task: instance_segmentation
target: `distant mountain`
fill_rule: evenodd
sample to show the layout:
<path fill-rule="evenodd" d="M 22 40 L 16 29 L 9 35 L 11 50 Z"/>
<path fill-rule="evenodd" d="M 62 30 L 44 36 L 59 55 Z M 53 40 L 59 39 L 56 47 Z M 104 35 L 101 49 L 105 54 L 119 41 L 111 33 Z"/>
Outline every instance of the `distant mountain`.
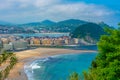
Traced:
<path fill-rule="evenodd" d="M 75 19 L 70 19 L 62 21 L 61 21 L 56 24 L 68 25 L 75 26 L 75 25 L 79 25 L 87 23 L 86 21 Z"/>
<path fill-rule="evenodd" d="M 89 23 L 89 22 L 77 19 L 70 19 L 61 21 L 57 22 L 54 22 L 50 20 L 46 20 L 39 22 L 25 23 L 27 24 L 17 25 L 24 28 L 28 27 L 26 28 L 31 28 L 36 30 L 40 32 L 44 30 L 44 31 L 51 32 L 73 32 L 77 27 L 82 25 L 85 24 Z M 103 28 L 106 26 L 110 28 L 113 28 L 103 22 L 99 22 L 101 23 L 96 23 Z"/>
<path fill-rule="evenodd" d="M 68 19 L 70 20 L 66 20 L 58 22 L 54 22 L 50 20 L 46 20 L 39 22 L 34 22 L 20 25 L 17 25 L 24 28 L 28 27 L 29 29 L 31 27 L 38 30 L 42 30 L 56 32 L 71 32 L 77 27 L 88 22 L 80 20 L 74 19 Z"/>
<path fill-rule="evenodd" d="M 55 24 L 55 22 L 48 20 L 43 20 L 45 21 L 38 22 L 34 22 L 23 24 L 18 25 L 18 26 L 23 27 L 43 27 L 50 26 L 54 24 Z"/>
<path fill-rule="evenodd" d="M 4 21 L 0 21 L 0 25 L 12 25 L 14 24 Z"/>
<path fill-rule="evenodd" d="M 84 24 L 88 23 L 85 21 L 74 19 L 69 19 L 67 20 L 61 21 L 56 23 L 53 27 L 55 27 L 56 30 L 62 32 L 71 32 L 77 28 L 79 26 L 83 24 Z"/>
<path fill-rule="evenodd" d="M 41 22 L 42 25 L 46 25 L 47 26 L 56 24 L 57 23 L 50 20 L 45 20 Z"/>
<path fill-rule="evenodd" d="M 42 32 L 70 32 L 71 33 L 75 31 L 77 27 L 78 29 L 78 27 L 86 24 L 89 25 L 87 24 L 91 22 L 89 22 L 77 19 L 67 19 L 69 20 L 58 21 L 60 22 L 55 22 L 50 20 L 46 20 L 39 22 L 32 22 L 24 24 L 14 25 L 8 22 L 2 21 L 0 21 L 0 27 L 2 31 L 2 33 L 5 29 L 9 29 L 8 30 L 10 29 L 11 26 L 11 29 L 15 29 L 10 32 L 10 31 L 7 31 L 11 33 L 12 31 L 16 30 L 20 30 L 17 32 L 21 31 L 19 32 L 26 32 L 26 30 L 28 34 L 28 31 L 32 32 L 33 34 L 33 32 L 37 33 Z M 98 22 L 100 23 L 94 23 L 103 29 L 107 26 L 107 27 L 112 28 L 114 28 L 108 25 L 103 22 Z M 4 30 L 3 29 L 4 27 Z"/>
<path fill-rule="evenodd" d="M 39 22 L 34 22 L 30 23 L 22 24 L 23 26 L 26 25 L 33 25 L 31 24 L 36 25 L 59 25 L 68 26 L 66 25 L 74 26 L 84 24 L 88 22 L 80 20 L 74 19 L 68 19 L 70 20 L 66 20 L 58 22 L 57 23 L 50 20 L 46 20 Z"/>
<path fill-rule="evenodd" d="M 96 40 L 96 43 L 99 39 L 101 35 L 105 34 L 104 29 L 100 26 L 98 24 L 92 23 L 86 23 L 88 24 L 84 24 L 76 28 L 71 34 L 72 37 L 75 38 L 82 38 L 87 41 L 90 42 L 90 41 L 95 42 Z"/>
<path fill-rule="evenodd" d="M 31 22 L 33 23 L 29 23 L 17 25 L 17 26 L 22 27 L 33 27 L 41 25 L 41 23 L 39 22 Z"/>

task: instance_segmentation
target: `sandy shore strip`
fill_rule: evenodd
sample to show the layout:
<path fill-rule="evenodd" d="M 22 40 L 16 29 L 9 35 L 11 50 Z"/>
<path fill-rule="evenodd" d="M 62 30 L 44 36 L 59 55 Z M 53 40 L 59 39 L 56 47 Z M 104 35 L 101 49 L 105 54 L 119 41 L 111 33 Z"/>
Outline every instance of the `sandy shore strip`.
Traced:
<path fill-rule="evenodd" d="M 7 79 L 5 80 L 28 80 L 28 79 L 24 71 L 24 65 L 28 63 L 32 62 L 37 59 L 50 56 L 62 54 L 76 53 L 89 52 L 95 52 L 97 51 L 87 50 L 77 50 L 65 49 L 51 48 L 36 48 L 38 49 L 28 50 L 17 52 L 15 52 L 16 55 L 18 59 L 18 62 L 15 67 L 11 70 L 9 75 Z"/>

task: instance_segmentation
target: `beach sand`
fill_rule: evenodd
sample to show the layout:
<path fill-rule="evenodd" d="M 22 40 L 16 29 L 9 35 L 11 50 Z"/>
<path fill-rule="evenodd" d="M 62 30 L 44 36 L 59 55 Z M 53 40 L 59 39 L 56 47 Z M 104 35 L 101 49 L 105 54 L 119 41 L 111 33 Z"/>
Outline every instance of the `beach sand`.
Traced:
<path fill-rule="evenodd" d="M 37 59 L 50 56 L 55 55 L 63 54 L 74 53 L 90 52 L 95 52 L 97 51 L 85 50 L 77 50 L 65 49 L 51 48 L 38 48 L 36 49 L 28 50 L 17 52 L 15 52 L 16 55 L 18 59 L 18 62 L 12 70 L 11 70 L 9 75 L 7 79 L 5 80 L 28 80 L 26 75 L 24 71 L 24 65 L 28 63 L 32 62 Z"/>

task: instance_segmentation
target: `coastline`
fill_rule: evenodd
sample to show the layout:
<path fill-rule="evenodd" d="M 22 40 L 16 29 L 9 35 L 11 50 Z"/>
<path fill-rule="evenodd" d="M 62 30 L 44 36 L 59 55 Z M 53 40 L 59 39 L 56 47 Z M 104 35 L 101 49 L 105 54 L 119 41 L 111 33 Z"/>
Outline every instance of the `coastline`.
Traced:
<path fill-rule="evenodd" d="M 56 55 L 67 54 L 75 53 L 75 54 L 79 53 L 88 52 L 96 52 L 98 51 L 90 50 L 76 50 L 66 49 L 52 48 L 38 48 L 36 49 L 28 50 L 17 52 L 15 52 L 16 55 L 18 59 L 18 62 L 15 67 L 11 70 L 9 75 L 7 79 L 8 80 L 28 80 L 26 73 L 25 75 L 24 66 L 27 64 L 29 64 L 38 59 L 47 57 Z"/>

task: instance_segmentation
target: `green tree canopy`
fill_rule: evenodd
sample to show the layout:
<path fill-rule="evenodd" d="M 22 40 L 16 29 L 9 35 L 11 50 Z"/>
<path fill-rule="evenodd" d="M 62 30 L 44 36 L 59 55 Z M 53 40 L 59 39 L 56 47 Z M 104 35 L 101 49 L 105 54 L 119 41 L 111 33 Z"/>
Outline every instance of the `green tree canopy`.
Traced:
<path fill-rule="evenodd" d="M 79 74 L 75 72 L 70 75 L 68 80 L 81 80 Z"/>
<path fill-rule="evenodd" d="M 86 76 L 86 73 L 84 73 L 85 77 L 86 80 L 120 80 L 120 30 L 116 29 L 112 30 L 110 29 L 106 29 L 106 30 L 108 33 L 108 35 L 103 35 L 100 40 L 98 44 L 98 51 L 99 53 L 95 60 L 92 63 L 92 67 L 91 67 L 89 72 Z"/>

